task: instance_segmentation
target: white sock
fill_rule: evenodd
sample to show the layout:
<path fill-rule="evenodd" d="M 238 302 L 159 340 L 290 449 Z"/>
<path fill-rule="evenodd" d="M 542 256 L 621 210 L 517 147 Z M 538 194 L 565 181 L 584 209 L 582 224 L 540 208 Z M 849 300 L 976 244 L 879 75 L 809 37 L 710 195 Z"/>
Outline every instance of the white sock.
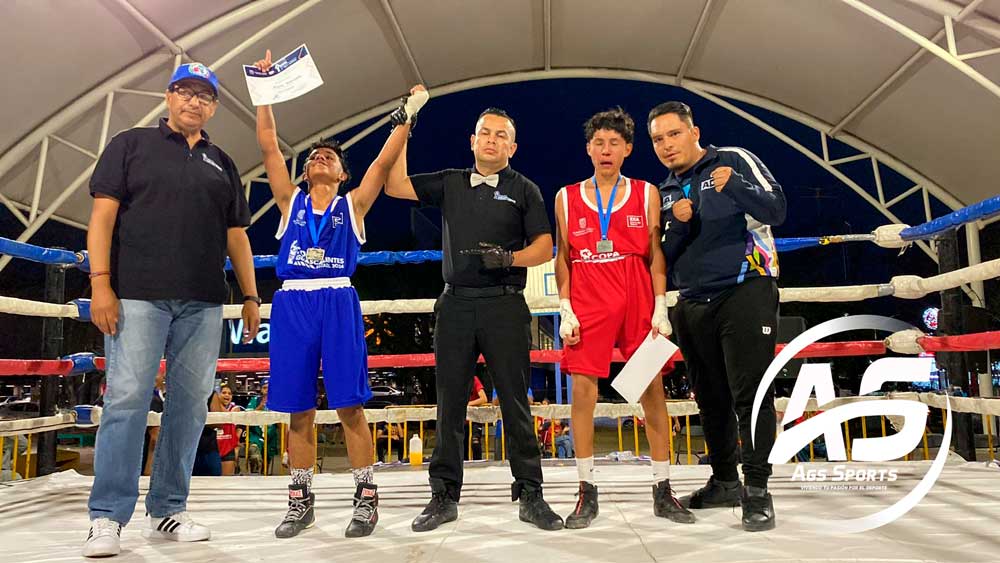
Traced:
<path fill-rule="evenodd" d="M 578 472 L 579 480 L 592 484 L 594 483 L 594 460 L 593 456 L 585 458 L 576 457 L 576 463 Z"/>
<path fill-rule="evenodd" d="M 658 461 L 652 460 L 652 471 L 654 484 L 670 478 L 670 461 Z"/>

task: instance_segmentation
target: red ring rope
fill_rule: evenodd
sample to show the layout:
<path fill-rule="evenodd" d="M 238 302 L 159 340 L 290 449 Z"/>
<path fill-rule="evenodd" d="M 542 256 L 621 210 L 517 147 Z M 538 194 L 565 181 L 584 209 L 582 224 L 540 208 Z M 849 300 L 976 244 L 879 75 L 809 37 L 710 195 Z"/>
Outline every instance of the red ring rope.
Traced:
<path fill-rule="evenodd" d="M 926 352 L 952 351 L 957 352 L 1000 349 L 1000 331 L 938 337 L 929 336 L 916 339 Z M 855 341 L 851 342 L 823 342 L 811 344 L 794 357 L 800 358 L 865 356 L 870 355 L 883 355 L 888 351 L 882 341 Z M 0 359 L 0 376 L 33 376 L 66 375 L 72 372 L 74 364 L 71 360 L 36 360 Z M 433 352 L 420 354 L 380 355 L 369 356 L 368 361 L 369 368 L 431 367 L 435 365 Z M 268 358 L 228 358 L 218 360 L 217 372 L 269 372 L 270 363 Z M 555 363 L 561 361 L 561 350 L 537 350 L 531 352 L 531 361 L 537 363 Z M 98 357 L 93 360 L 99 371 L 106 368 L 105 358 Z M 614 362 L 624 362 L 621 352 L 616 349 L 612 358 Z M 781 351 L 786 344 L 779 344 L 776 348 L 776 353 Z M 674 359 L 682 362 L 679 351 Z M 161 370 L 165 368 L 165 363 L 161 360 Z"/>

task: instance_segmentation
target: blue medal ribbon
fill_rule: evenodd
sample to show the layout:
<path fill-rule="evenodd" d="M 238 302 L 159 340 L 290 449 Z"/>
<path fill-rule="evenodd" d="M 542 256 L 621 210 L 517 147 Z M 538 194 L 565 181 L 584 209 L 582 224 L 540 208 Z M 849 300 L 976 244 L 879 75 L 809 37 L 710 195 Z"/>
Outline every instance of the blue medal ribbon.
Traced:
<path fill-rule="evenodd" d="M 605 212 L 600 191 L 595 174 L 592 180 L 595 188 L 598 211 L 601 240 L 607 240 L 607 235 L 609 230 L 610 220 L 619 183 L 623 176 L 620 174 L 613 187 L 610 197 L 606 214 Z"/>
<path fill-rule="evenodd" d="M 319 242 L 320 234 L 328 222 L 331 214 L 334 203 L 336 198 L 333 199 L 330 204 L 324 212 L 318 228 L 316 227 L 313 209 L 310 197 L 307 195 L 305 203 L 308 210 L 307 217 L 307 222 L 314 247 L 319 247 Z"/>

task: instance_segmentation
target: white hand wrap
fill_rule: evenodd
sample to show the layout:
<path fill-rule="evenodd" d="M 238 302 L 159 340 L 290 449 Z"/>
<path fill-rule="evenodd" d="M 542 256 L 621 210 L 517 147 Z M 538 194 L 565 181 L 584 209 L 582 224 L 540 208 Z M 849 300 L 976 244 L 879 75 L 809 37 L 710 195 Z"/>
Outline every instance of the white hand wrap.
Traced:
<path fill-rule="evenodd" d="M 409 95 L 404 105 L 404 109 L 406 113 L 408 121 L 411 121 L 413 116 L 424 106 L 429 99 L 429 93 L 423 89 Z"/>
<path fill-rule="evenodd" d="M 569 299 L 560 299 L 560 309 L 561 321 L 559 331 L 560 337 L 565 339 L 571 336 L 575 330 L 579 328 L 580 324 L 573 310 Z"/>
<path fill-rule="evenodd" d="M 651 319 L 651 327 L 657 331 L 661 336 L 670 336 L 672 333 L 672 326 L 668 319 L 666 301 L 666 295 L 656 295 L 654 298 L 654 308 Z"/>

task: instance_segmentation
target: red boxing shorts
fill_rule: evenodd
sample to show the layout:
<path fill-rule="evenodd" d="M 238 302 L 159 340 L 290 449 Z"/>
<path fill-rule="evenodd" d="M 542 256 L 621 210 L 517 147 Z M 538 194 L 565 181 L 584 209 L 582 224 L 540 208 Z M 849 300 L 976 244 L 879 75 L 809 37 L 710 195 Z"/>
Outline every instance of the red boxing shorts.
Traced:
<path fill-rule="evenodd" d="M 608 378 L 613 350 L 617 345 L 627 361 L 651 331 L 651 316 L 653 308 L 653 293 L 648 266 L 642 257 L 631 255 L 619 261 L 593 264 L 573 263 L 571 290 L 571 304 L 580 323 L 580 343 L 563 348 L 562 370 L 571 374 Z"/>

